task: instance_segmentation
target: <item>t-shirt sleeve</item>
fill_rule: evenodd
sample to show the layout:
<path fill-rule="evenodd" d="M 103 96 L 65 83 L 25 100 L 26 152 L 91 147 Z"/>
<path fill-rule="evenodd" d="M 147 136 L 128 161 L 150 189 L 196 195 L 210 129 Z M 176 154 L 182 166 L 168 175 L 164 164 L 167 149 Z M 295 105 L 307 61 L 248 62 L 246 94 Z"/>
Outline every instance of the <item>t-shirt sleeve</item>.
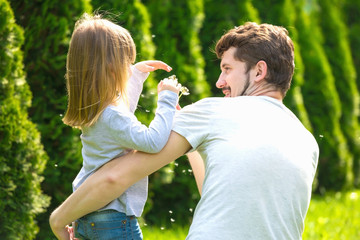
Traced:
<path fill-rule="evenodd" d="M 183 108 L 179 111 L 176 114 L 174 121 L 173 129 L 172 130 L 176 132 L 187 139 L 187 140 L 192 147 L 191 151 L 195 150 L 204 142 L 206 138 L 209 133 L 209 127 L 210 123 L 209 122 L 211 118 L 210 113 L 211 115 L 211 105 L 205 100 L 201 100 L 193 104 L 187 106 Z"/>
<path fill-rule="evenodd" d="M 158 98 L 158 106 L 154 118 L 148 127 L 140 122 L 135 115 L 129 112 L 119 112 L 113 111 L 108 120 L 109 131 L 111 134 L 113 139 L 121 144 L 125 148 L 137 150 L 150 153 L 155 153 L 160 151 L 166 144 L 170 134 L 175 113 L 175 109 L 178 99 L 178 95 L 170 91 L 166 90 L 159 93 Z"/>

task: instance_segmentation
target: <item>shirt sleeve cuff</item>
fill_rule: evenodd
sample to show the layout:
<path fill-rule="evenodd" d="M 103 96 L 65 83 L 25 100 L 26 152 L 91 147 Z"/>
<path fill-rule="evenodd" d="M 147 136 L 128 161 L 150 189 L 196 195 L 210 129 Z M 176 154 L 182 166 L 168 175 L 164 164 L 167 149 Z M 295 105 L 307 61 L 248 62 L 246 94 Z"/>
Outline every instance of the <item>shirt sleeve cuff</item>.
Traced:
<path fill-rule="evenodd" d="M 132 73 L 134 76 L 135 77 L 142 80 L 142 84 L 145 81 L 150 74 L 149 72 L 143 72 L 139 70 L 134 66 L 136 65 L 131 65 L 131 69 Z"/>

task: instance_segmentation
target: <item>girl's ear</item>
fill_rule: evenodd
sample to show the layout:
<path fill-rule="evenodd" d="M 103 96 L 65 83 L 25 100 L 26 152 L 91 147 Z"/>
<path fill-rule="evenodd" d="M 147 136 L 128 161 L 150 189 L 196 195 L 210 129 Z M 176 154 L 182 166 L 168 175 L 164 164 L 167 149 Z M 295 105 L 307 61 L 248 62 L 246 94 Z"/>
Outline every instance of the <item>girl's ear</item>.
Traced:
<path fill-rule="evenodd" d="M 259 82 L 265 79 L 265 78 L 267 74 L 267 65 L 265 61 L 261 60 L 256 64 L 255 68 L 256 72 L 255 82 Z"/>

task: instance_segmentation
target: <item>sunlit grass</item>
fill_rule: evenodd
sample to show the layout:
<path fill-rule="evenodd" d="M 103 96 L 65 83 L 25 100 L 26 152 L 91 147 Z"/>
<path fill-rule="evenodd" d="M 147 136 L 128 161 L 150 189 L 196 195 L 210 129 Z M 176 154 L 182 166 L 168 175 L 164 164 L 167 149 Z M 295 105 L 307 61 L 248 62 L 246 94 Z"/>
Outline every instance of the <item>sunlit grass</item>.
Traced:
<path fill-rule="evenodd" d="M 360 191 L 351 191 L 353 192 L 341 193 L 328 193 L 325 197 L 321 197 L 314 195 L 311 201 L 310 207 L 305 222 L 305 228 L 303 236 L 303 240 L 360 240 Z M 142 226 L 144 240 L 178 240 L 185 239 L 189 228 L 177 227 L 168 228 L 150 226 Z"/>
<path fill-rule="evenodd" d="M 142 226 L 143 238 L 145 240 L 178 240 L 185 239 L 187 235 L 188 231 L 188 227 L 185 228 L 181 227 L 175 227 L 167 229 L 168 228 L 160 227 L 156 227 Z"/>
<path fill-rule="evenodd" d="M 336 193 L 328 194 L 324 197 L 313 196 L 305 223 L 305 228 L 303 238 L 305 240 L 355 240 L 360 239 L 360 191 L 354 191 L 346 193 Z"/>

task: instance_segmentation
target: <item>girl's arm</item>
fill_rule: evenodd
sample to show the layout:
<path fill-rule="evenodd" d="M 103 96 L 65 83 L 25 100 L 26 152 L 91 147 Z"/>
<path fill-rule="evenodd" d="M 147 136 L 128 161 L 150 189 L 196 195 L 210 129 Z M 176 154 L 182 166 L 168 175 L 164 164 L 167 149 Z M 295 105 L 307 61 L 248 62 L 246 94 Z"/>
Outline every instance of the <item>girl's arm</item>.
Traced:
<path fill-rule="evenodd" d="M 155 153 L 160 151 L 164 147 L 168 140 L 172 127 L 177 104 L 178 102 L 178 95 L 180 88 L 177 83 L 171 81 L 167 82 L 161 81 L 158 85 L 158 91 L 159 91 L 156 111 L 154 119 L 150 123 L 149 127 L 141 123 L 134 114 L 127 111 L 113 111 L 107 119 L 110 132 L 110 137 L 117 142 L 121 143 L 121 147 L 128 149 L 137 149 L 135 150 L 151 153 Z"/>
<path fill-rule="evenodd" d="M 55 235 L 60 239 L 65 239 L 60 236 L 64 231 L 65 226 L 75 220 L 91 212 L 98 210 L 122 194 L 125 190 L 136 182 L 152 173 L 186 153 L 191 147 L 187 140 L 179 134 L 172 132 L 168 142 L 161 152 L 155 154 L 151 154 L 140 152 L 133 152 L 119 158 L 113 160 L 106 164 L 93 174 L 54 211 L 50 217 L 50 225 Z"/>
<path fill-rule="evenodd" d="M 165 63 L 161 61 L 155 60 L 147 60 L 149 61 L 144 61 L 136 63 L 135 65 L 131 66 L 131 75 L 129 81 L 127 92 L 129 100 L 130 110 L 133 114 L 135 111 L 143 88 L 143 84 L 149 75 L 150 72 L 160 69 L 170 72 L 173 69 Z"/>

